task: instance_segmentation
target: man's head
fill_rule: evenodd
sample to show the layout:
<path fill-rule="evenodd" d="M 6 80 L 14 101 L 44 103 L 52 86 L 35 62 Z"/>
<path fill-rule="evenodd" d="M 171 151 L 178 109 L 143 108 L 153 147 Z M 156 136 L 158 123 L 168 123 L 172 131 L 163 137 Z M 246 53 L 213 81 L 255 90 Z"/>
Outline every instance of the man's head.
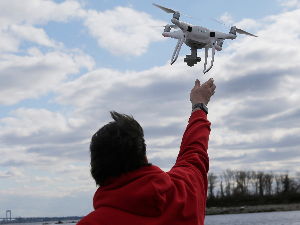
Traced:
<path fill-rule="evenodd" d="M 144 166 L 151 166 L 152 164 L 147 162 L 145 158 L 146 156 L 146 147 L 143 130 L 139 123 L 134 118 L 124 114 L 120 114 L 114 111 L 110 112 L 112 117 L 115 121 L 110 122 L 97 131 L 93 136 L 90 143 L 91 163 L 91 175 L 95 180 L 97 185 L 103 186 L 104 184 L 109 178 L 118 177 L 123 173 L 139 169 Z"/>

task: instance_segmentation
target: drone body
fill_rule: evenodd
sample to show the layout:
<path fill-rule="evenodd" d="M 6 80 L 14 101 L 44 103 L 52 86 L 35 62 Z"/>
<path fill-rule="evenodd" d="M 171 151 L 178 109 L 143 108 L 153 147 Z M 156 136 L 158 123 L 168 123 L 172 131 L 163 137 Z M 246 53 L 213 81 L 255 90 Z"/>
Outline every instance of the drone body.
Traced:
<path fill-rule="evenodd" d="M 188 66 L 193 66 L 201 61 L 201 57 L 197 57 L 197 49 L 205 48 L 205 54 L 204 73 L 208 72 L 213 66 L 215 50 L 220 51 L 222 50 L 222 46 L 225 39 L 230 39 L 232 40 L 236 38 L 236 33 L 244 34 L 253 36 L 257 37 L 256 36 L 247 32 L 232 26 L 229 33 L 225 33 L 217 31 L 211 30 L 207 28 L 201 26 L 197 26 L 180 21 L 179 20 L 180 15 L 179 11 L 175 11 L 155 4 L 153 4 L 168 13 L 173 13 L 173 17 L 171 21 L 174 25 L 167 24 L 162 35 L 165 37 L 169 37 L 173 38 L 178 39 L 178 41 L 171 59 L 171 65 L 177 60 L 179 52 L 183 43 L 184 43 L 191 48 L 191 55 L 186 55 L 186 58 L 184 58 L 184 62 L 186 62 Z M 210 67 L 206 69 L 208 54 L 208 50 L 210 47 L 212 50 L 212 59 Z M 180 28 L 180 30 L 171 32 L 171 28 Z"/>

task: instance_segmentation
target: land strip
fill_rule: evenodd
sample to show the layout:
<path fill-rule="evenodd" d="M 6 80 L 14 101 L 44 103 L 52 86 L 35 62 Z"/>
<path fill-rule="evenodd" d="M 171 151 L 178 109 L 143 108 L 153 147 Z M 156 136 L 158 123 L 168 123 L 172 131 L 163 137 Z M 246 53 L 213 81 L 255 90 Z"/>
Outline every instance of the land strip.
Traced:
<path fill-rule="evenodd" d="M 300 211 L 300 203 L 296 203 L 292 204 L 286 204 L 266 205 L 249 206 L 235 207 L 214 207 L 206 208 L 206 215 L 210 215 L 227 214 L 231 214 L 250 213 L 269 212 L 282 211 Z"/>

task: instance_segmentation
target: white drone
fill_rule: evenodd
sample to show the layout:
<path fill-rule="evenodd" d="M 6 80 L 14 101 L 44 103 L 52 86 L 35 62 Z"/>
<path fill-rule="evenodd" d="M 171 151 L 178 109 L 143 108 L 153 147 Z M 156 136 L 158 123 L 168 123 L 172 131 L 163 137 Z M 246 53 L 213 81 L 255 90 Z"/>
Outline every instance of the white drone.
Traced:
<path fill-rule="evenodd" d="M 174 25 L 167 24 L 162 35 L 165 37 L 169 37 L 173 38 L 178 39 L 178 41 L 171 59 L 171 65 L 177 60 L 179 52 L 184 41 L 187 46 L 191 47 L 191 55 L 186 55 L 186 58 L 184 58 L 184 62 L 186 62 L 188 66 L 192 67 L 196 63 L 201 61 L 201 57 L 197 57 L 197 49 L 205 48 L 205 60 L 203 73 L 208 72 L 213 66 L 215 50 L 220 51 L 222 50 L 222 46 L 225 39 L 230 39 L 232 40 L 236 38 L 236 33 L 249 35 L 251 36 L 258 37 L 234 26 L 230 26 L 215 20 L 215 21 L 225 25 L 231 27 L 229 34 L 217 31 L 211 30 L 207 28 L 201 26 L 197 26 L 183 22 L 179 21 L 180 13 L 177 11 L 160 6 L 153 3 L 156 6 L 168 13 L 173 13 L 173 17 L 171 21 Z M 207 69 L 206 69 L 208 53 L 208 48 L 212 48 L 212 57 L 211 66 Z M 181 30 L 170 32 L 172 27 L 175 29 L 180 28 Z M 181 14 L 185 16 L 187 15 Z"/>

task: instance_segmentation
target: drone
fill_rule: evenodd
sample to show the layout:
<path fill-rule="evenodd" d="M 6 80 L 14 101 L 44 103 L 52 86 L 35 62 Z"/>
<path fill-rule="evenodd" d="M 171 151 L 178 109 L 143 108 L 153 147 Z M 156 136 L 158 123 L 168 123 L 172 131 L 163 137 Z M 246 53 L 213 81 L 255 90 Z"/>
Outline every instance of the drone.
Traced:
<path fill-rule="evenodd" d="M 201 57 L 197 57 L 197 49 L 201 49 L 205 48 L 205 60 L 203 73 L 208 72 L 213 66 L 215 50 L 220 51 L 222 50 L 222 46 L 225 39 L 229 39 L 233 40 L 237 37 L 236 33 L 248 35 L 252 36 L 257 37 L 257 36 L 247 32 L 234 26 L 230 26 L 216 20 L 211 19 L 222 24 L 230 27 L 229 33 L 225 33 L 217 31 L 212 30 L 201 26 L 197 26 L 180 21 L 179 22 L 180 14 L 189 17 L 188 16 L 168 8 L 163 7 L 153 3 L 153 5 L 161 9 L 167 13 L 173 13 L 173 17 L 171 21 L 174 25 L 167 24 L 162 34 L 165 37 L 170 37 L 178 40 L 178 41 L 171 59 L 171 65 L 177 60 L 182 44 L 184 43 L 191 48 L 191 55 L 186 55 L 186 58 L 184 58 L 184 62 L 186 62 L 188 66 L 193 67 L 196 63 L 201 61 Z M 210 67 L 206 68 L 207 65 L 208 51 L 210 47 L 212 50 L 212 59 Z M 171 32 L 171 28 L 177 29 L 180 28 L 180 30 L 175 31 Z M 195 19 L 197 18 L 191 17 Z"/>

